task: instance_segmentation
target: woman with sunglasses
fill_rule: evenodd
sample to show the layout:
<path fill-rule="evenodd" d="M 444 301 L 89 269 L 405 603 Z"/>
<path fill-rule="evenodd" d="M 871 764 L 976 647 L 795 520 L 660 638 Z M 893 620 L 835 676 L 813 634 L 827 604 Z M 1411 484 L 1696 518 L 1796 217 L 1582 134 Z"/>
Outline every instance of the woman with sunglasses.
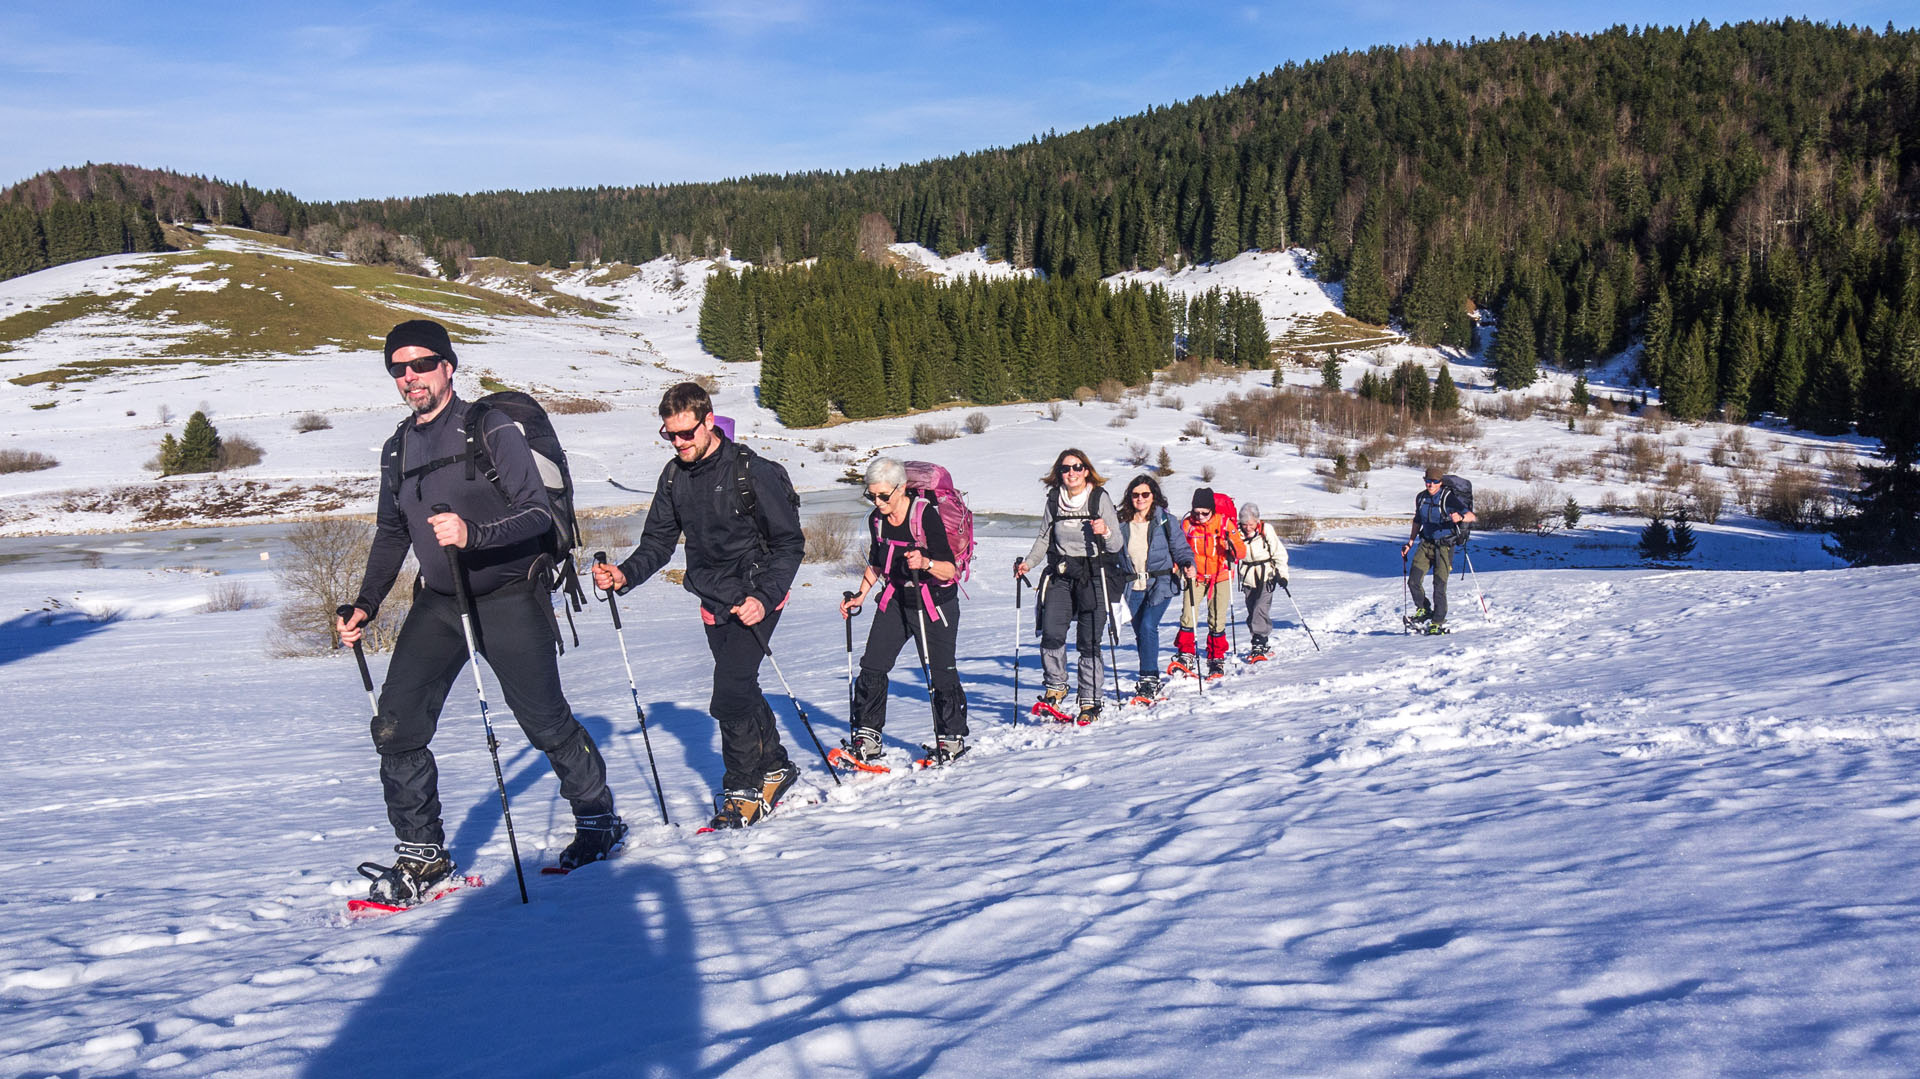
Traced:
<path fill-rule="evenodd" d="M 1060 707 L 1069 693 L 1064 644 L 1069 626 L 1077 624 L 1076 647 L 1078 654 L 1078 723 L 1089 724 L 1100 712 L 1102 669 L 1099 640 L 1106 629 L 1107 600 L 1117 594 L 1117 587 L 1110 587 L 1106 576 L 1123 544 L 1116 508 L 1104 488 L 1105 479 L 1092 469 L 1089 458 L 1075 448 L 1062 451 L 1041 482 L 1048 487 L 1043 523 L 1029 554 L 1015 566 L 1016 576 L 1025 576 L 1031 564 L 1045 566 L 1037 605 L 1045 686 L 1037 708 L 1063 720 L 1069 718 Z"/>
<path fill-rule="evenodd" d="M 1176 528 L 1164 495 L 1153 477 L 1143 472 L 1127 485 L 1127 497 L 1120 514 L 1123 542 L 1123 564 L 1129 575 L 1124 597 L 1135 632 L 1139 663 L 1134 700 L 1142 704 L 1161 699 L 1162 681 L 1158 664 L 1158 625 L 1173 598 L 1181 594 L 1181 579 L 1191 571 L 1195 557 L 1182 529 Z"/>
<path fill-rule="evenodd" d="M 958 676 L 956 658 L 959 613 L 956 556 L 936 504 L 909 491 L 904 464 L 895 459 L 881 456 L 868 465 L 865 475 L 867 500 L 875 505 L 867 520 L 872 539 L 865 569 L 856 592 L 839 605 L 843 620 L 858 612 L 870 594 L 884 582 L 855 685 L 851 719 L 852 739 L 844 752 L 858 769 L 879 770 L 890 672 L 909 638 L 914 641 L 929 677 L 936 738 L 928 759 L 944 764 L 966 752 L 966 699 Z"/>

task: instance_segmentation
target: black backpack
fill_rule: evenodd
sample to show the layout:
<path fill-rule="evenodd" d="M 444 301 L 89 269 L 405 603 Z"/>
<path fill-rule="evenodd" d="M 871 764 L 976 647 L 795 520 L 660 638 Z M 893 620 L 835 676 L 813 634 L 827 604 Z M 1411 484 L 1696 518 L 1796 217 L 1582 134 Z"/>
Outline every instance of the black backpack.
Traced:
<path fill-rule="evenodd" d="M 584 609 L 585 598 L 573 554 L 580 541 L 574 502 L 574 488 L 565 452 L 547 413 L 533 396 L 517 391 L 500 391 L 470 402 L 463 428 L 465 451 L 401 472 L 400 450 L 403 434 L 415 419 L 404 418 L 383 450 L 383 475 L 389 488 L 397 492 L 402 482 L 453 464 L 464 463 L 469 481 L 483 476 L 498 488 L 500 478 L 480 435 L 482 424 L 488 411 L 500 411 L 523 432 L 551 504 L 552 525 L 542 544 L 543 570 L 549 575 L 548 590 L 562 592 L 569 602 L 568 621 L 572 629 L 572 612 Z M 576 628 L 573 633 L 576 647 L 579 643 Z"/>
<path fill-rule="evenodd" d="M 1471 482 L 1464 477 L 1454 474 L 1445 474 L 1440 482 L 1447 501 L 1442 505 L 1464 514 L 1473 512 L 1473 488 Z M 1454 545 L 1464 544 L 1469 538 L 1471 533 L 1471 523 L 1463 521 L 1456 524 Z"/>

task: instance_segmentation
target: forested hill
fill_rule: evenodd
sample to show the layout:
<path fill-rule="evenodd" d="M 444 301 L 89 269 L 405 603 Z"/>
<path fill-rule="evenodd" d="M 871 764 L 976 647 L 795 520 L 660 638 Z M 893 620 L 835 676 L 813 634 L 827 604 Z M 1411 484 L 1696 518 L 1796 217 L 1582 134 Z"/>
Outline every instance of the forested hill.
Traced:
<path fill-rule="evenodd" d="M 754 177 L 708 184 L 447 195 L 304 207 L 314 226 L 349 232 L 361 224 L 412 236 L 449 266 L 470 252 L 545 263 L 731 251 L 762 264 L 853 252 L 861 217 L 878 213 L 898 237 L 948 252 L 971 247 L 1068 277 L 1295 244 L 1320 250 L 1322 272 L 1345 279 L 1348 313 L 1375 322 L 1396 314 L 1418 342 L 1463 342 L 1469 301 L 1501 313 L 1500 365 L 1510 381 L 1526 381 L 1536 360 L 1579 365 L 1646 335 L 1646 373 L 1679 416 L 1776 411 L 1819 429 L 1882 428 L 1890 405 L 1911 413 L 1920 349 L 1920 33 L 1785 22 L 1562 35 L 1376 49 L 1285 66 L 1219 94 L 1029 143 L 896 169 Z"/>
<path fill-rule="evenodd" d="M 1463 341 L 1469 300 L 1508 315 L 1503 367 L 1524 377 L 1534 359 L 1577 364 L 1621 349 L 1642 328 L 1648 337 L 1646 373 L 1678 414 L 1781 412 L 1822 430 L 1883 423 L 1873 406 L 1912 402 L 1920 346 L 1920 34 L 1787 22 L 1638 30 L 1375 49 L 1282 68 L 1221 94 L 1017 146 L 891 170 L 752 178 L 717 184 L 447 196 L 338 205 L 333 211 L 418 235 L 430 250 L 449 239 L 491 254 L 543 262 L 596 257 L 629 260 L 723 248 L 762 263 L 851 250 L 858 216 L 878 211 L 903 238 L 947 252 L 970 247 L 1070 276 L 1295 244 L 1320 249 L 1330 273 L 1346 276 L 1348 313 L 1377 322 L 1397 313 L 1416 341 Z"/>

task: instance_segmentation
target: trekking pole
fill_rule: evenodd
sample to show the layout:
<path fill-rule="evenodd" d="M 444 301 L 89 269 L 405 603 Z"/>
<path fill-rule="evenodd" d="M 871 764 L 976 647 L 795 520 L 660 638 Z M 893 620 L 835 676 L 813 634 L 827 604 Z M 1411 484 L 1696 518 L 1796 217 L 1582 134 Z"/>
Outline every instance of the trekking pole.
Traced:
<path fill-rule="evenodd" d="M 926 643 L 927 628 L 925 603 L 916 607 L 916 616 L 918 632 L 915 637 L 916 649 L 928 691 L 930 705 L 932 700 L 933 686 L 931 679 L 928 649 Z M 924 585 L 924 577 L 922 571 L 913 571 L 915 584 L 920 590 L 920 595 L 923 600 L 929 594 Z"/>
<path fill-rule="evenodd" d="M 1195 624 L 1192 631 L 1195 635 L 1195 645 L 1194 661 L 1197 666 L 1199 662 L 1198 655 L 1199 649 L 1198 634 L 1201 612 L 1196 608 Z M 1206 694 L 1205 687 L 1206 678 L 1199 670 L 1193 672 L 1199 696 L 1204 698 Z M 1187 595 L 1189 599 L 1193 598 L 1195 581 L 1190 575 L 1186 584 Z"/>
<path fill-rule="evenodd" d="M 625 642 L 622 622 L 618 612 L 613 589 L 606 589 L 600 597 L 609 607 L 629 685 L 632 698 L 647 754 L 657 800 L 664 824 L 671 825 L 664 802 L 663 792 L 648 734 L 645 716 L 637 690 L 637 684 L 631 667 Z M 599 551 L 594 554 L 595 564 L 608 564 L 607 552 Z"/>
<path fill-rule="evenodd" d="M 1019 659 L 1023 610 L 1023 592 L 1029 581 L 1024 575 L 1018 575 L 1016 579 L 1014 633 L 1014 674 L 1011 722 L 1018 722 L 1020 705 L 1019 683 L 1020 671 Z M 1014 561 L 1016 570 L 1021 561 L 1017 556 Z"/>
<path fill-rule="evenodd" d="M 1228 599 L 1227 622 L 1232 639 L 1231 646 L 1234 654 L 1238 655 L 1237 632 L 1237 624 L 1234 617 L 1233 608 L 1233 597 L 1238 585 L 1238 575 L 1236 571 L 1234 580 L 1229 582 L 1227 591 Z"/>
<path fill-rule="evenodd" d="M 458 548 L 446 545 L 444 549 L 453 579 L 463 632 L 475 683 L 480 712 L 493 765 L 512 857 L 523 904 L 529 902 L 510 812 L 510 806 L 498 755 L 498 742 L 491 724 L 484 684 L 479 668 L 479 657 L 472 623 L 471 598 L 461 567 Z M 453 512 L 449 505 L 443 503 L 432 506 L 432 514 L 437 515 Z"/>
<path fill-rule="evenodd" d="M 376 720 L 380 712 L 367 662 L 364 655 L 362 640 L 356 640 L 352 646 L 364 687 L 368 697 L 373 716 Z M 343 622 L 351 617 L 356 608 L 351 605 L 343 605 L 336 609 L 336 616 Z"/>
<path fill-rule="evenodd" d="M 1109 643 L 1109 660 L 1115 691 L 1115 700 L 1116 706 L 1123 704 L 1125 699 L 1121 690 L 1118 672 L 1117 655 L 1117 619 L 1115 618 L 1107 587 L 1107 575 L 1103 567 L 1096 564 L 1093 569 L 1098 576 L 1102 599 L 1102 607 L 1107 623 Z"/>
<path fill-rule="evenodd" d="M 1478 583 L 1477 575 L 1472 566 L 1470 554 L 1462 547 L 1461 552 L 1466 561 L 1470 577 L 1473 582 L 1477 598 L 1483 613 L 1483 619 L 1490 625 L 1491 621 L 1488 605 Z"/>
<path fill-rule="evenodd" d="M 852 634 L 851 613 L 842 617 L 845 626 L 849 712 L 850 719 L 854 714 L 854 675 L 852 655 Z M 857 593 L 851 590 L 843 591 L 843 601 L 853 599 Z"/>
<path fill-rule="evenodd" d="M 1316 650 L 1321 651 L 1310 628 L 1305 621 L 1296 600 L 1292 596 L 1289 588 L 1284 584 L 1280 586 L 1288 596 L 1296 612 L 1296 617 L 1304 631 L 1305 630 Z"/>
<path fill-rule="evenodd" d="M 1401 577 L 1403 585 L 1403 592 L 1400 607 L 1400 615 L 1403 627 L 1403 635 L 1411 633 L 1412 629 L 1411 625 L 1408 621 L 1408 606 L 1411 602 L 1409 557 L 1407 549 L 1403 549 L 1402 559 L 1403 567 Z"/>
<path fill-rule="evenodd" d="M 801 719 L 822 760 L 838 787 L 842 783 L 838 771 L 831 765 L 824 747 L 813 730 L 808 715 L 797 699 L 773 655 L 767 640 L 756 626 L 747 626 L 750 633 L 761 647 L 765 656 L 773 667 L 795 710 Z"/>

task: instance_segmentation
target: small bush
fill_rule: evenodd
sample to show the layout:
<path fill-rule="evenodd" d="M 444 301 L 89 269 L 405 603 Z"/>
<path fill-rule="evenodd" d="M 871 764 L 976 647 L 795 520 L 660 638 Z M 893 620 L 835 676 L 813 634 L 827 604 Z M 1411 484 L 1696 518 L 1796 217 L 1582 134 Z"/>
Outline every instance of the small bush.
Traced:
<path fill-rule="evenodd" d="M 1111 428 L 1125 428 L 1130 423 L 1130 418 L 1126 412 L 1122 411 L 1114 415 L 1109 421 L 1107 425 Z"/>
<path fill-rule="evenodd" d="M 308 433 L 333 428 L 330 419 L 321 413 L 309 412 L 301 415 L 295 420 L 294 429 L 297 433 Z"/>
<path fill-rule="evenodd" d="M 1518 495 L 1496 490 L 1489 490 L 1476 494 L 1475 512 L 1483 529 L 1545 534 L 1564 520 L 1564 505 L 1555 506 L 1551 492 L 1543 485 L 1537 485 L 1527 493 Z"/>
<path fill-rule="evenodd" d="M 346 517 L 330 517 L 297 524 L 284 535 L 285 550 L 277 560 L 274 571 L 282 586 L 283 598 L 273 650 L 280 655 L 299 655 L 325 652 L 339 646 L 333 627 L 336 608 L 351 602 L 357 593 L 373 536 L 372 525 Z M 411 591 L 407 584 L 415 574 L 410 553 L 372 625 L 366 628 L 365 647 L 370 651 L 390 650 L 411 604 Z"/>
<path fill-rule="evenodd" d="M 620 563 L 636 543 L 641 520 L 636 516 L 579 517 L 580 547 L 588 560 L 596 551 L 606 551 L 613 562 Z"/>
<path fill-rule="evenodd" d="M 609 403 L 601 400 L 574 396 L 560 396 L 562 397 L 543 398 L 540 403 L 548 413 L 566 415 L 600 413 L 612 411 L 613 406 Z"/>
<path fill-rule="evenodd" d="M 1157 476 L 1164 477 L 1172 475 L 1174 470 L 1172 464 L 1169 450 L 1164 445 L 1159 451 L 1156 460 L 1155 472 Z"/>
<path fill-rule="evenodd" d="M 1317 534 L 1317 521 L 1312 516 L 1291 516 L 1269 517 L 1268 522 L 1287 546 L 1299 546 L 1313 541 Z"/>
<path fill-rule="evenodd" d="M 220 612 L 246 610 L 255 606 L 257 601 L 253 592 L 244 582 L 234 581 L 225 581 L 217 584 L 209 591 L 204 610 L 208 612 Z"/>
<path fill-rule="evenodd" d="M 965 425 L 968 432 L 976 435 L 985 433 L 989 429 L 990 420 L 986 413 L 976 411 L 966 416 Z"/>
<path fill-rule="evenodd" d="M 1725 497 L 1723 489 L 1719 483 L 1703 476 L 1696 479 L 1690 489 L 1690 500 L 1694 510 L 1702 521 L 1709 524 L 1717 524 L 1723 512 Z"/>
<path fill-rule="evenodd" d="M 1063 402 L 1056 400 L 1049 403 L 1047 410 L 1047 414 L 1050 420 L 1057 422 L 1061 419 L 1064 409 Z"/>
<path fill-rule="evenodd" d="M 1161 404 L 1165 407 L 1175 411 L 1184 411 L 1184 398 L 1177 395 L 1169 395 L 1161 399 Z"/>
<path fill-rule="evenodd" d="M 853 550 L 858 537 L 854 518 L 847 514 L 834 513 L 821 515 L 803 524 L 805 543 L 804 562 L 838 564 L 845 561 Z"/>
<path fill-rule="evenodd" d="M 40 471 L 55 468 L 59 461 L 49 455 L 35 451 L 8 450 L 0 450 L 0 474 Z"/>
<path fill-rule="evenodd" d="M 1777 470 L 1760 496 L 1756 515 L 1787 527 L 1802 530 L 1812 528 L 1823 520 L 1824 491 L 1817 477 L 1811 471 L 1788 466 Z"/>
<path fill-rule="evenodd" d="M 959 428 L 953 423 L 922 423 L 914 425 L 913 438 L 919 444 L 926 445 L 952 439 L 958 436 Z"/>
<path fill-rule="evenodd" d="M 1205 432 L 1205 425 L 1203 420 L 1195 419 L 1188 422 L 1182 429 L 1182 433 L 1191 438 L 1198 438 L 1203 436 Z"/>
<path fill-rule="evenodd" d="M 1203 483 L 1211 483 L 1215 479 L 1216 471 L 1213 465 L 1206 465 L 1200 471 L 1199 476 Z"/>
<path fill-rule="evenodd" d="M 1101 380 L 1095 392 L 1098 397 L 1102 402 L 1111 404 L 1120 402 L 1125 393 L 1127 388 L 1125 384 L 1116 379 L 1109 378 Z"/>
<path fill-rule="evenodd" d="M 1129 440 L 1127 447 L 1126 461 L 1134 467 L 1142 467 L 1146 466 L 1151 457 L 1152 450 L 1148 444 L 1137 440 Z"/>
<path fill-rule="evenodd" d="M 222 471 L 258 465 L 264 459 L 264 450 L 255 442 L 243 435 L 236 435 L 221 440 L 214 471 Z"/>

